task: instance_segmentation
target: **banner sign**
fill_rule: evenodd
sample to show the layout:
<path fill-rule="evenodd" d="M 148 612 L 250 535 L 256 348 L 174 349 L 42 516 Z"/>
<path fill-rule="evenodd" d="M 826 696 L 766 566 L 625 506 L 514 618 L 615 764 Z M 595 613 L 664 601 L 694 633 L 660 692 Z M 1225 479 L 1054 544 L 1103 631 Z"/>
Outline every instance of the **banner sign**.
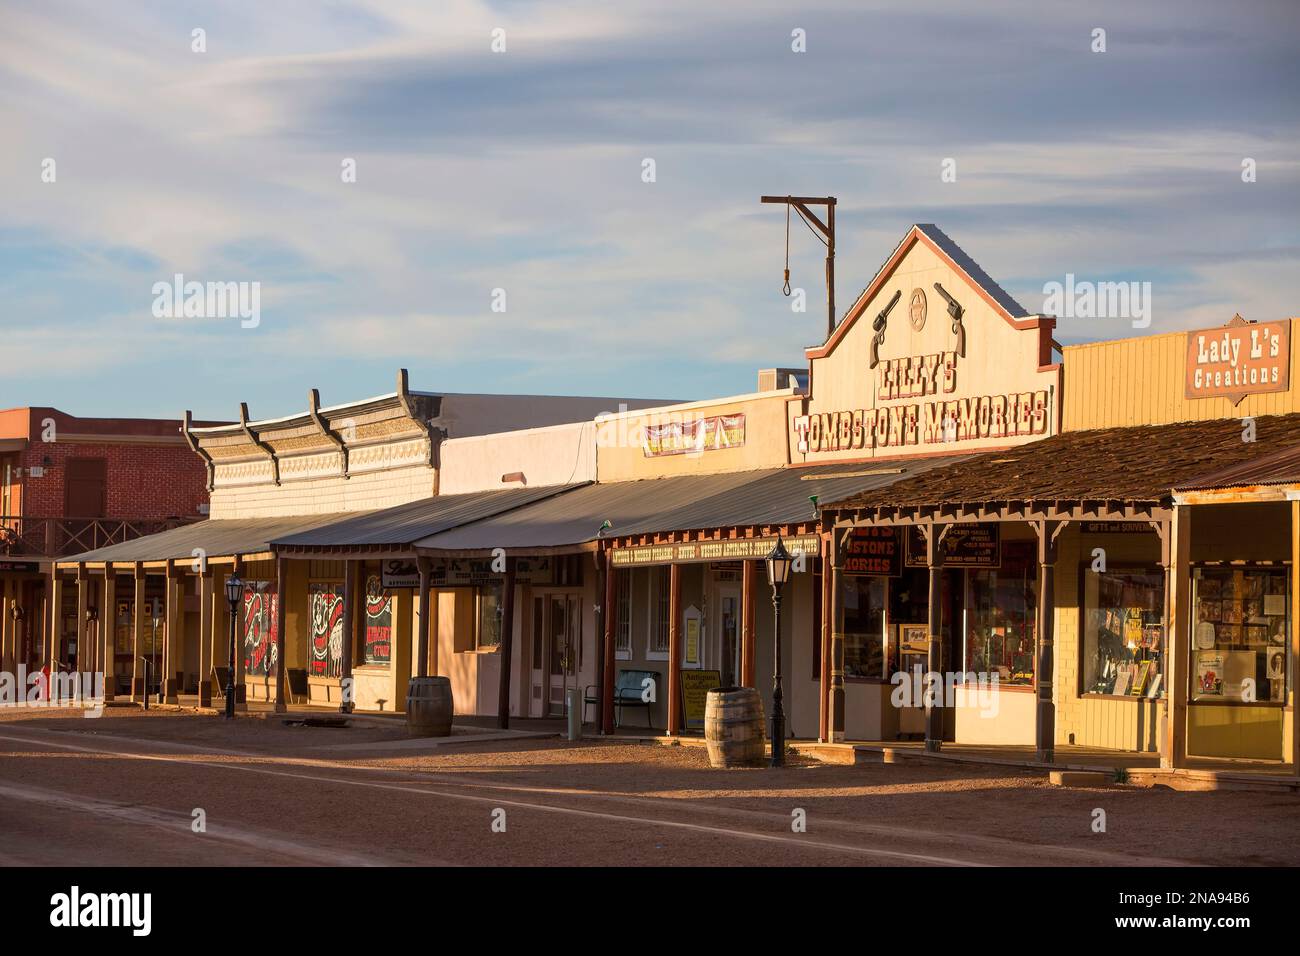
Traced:
<path fill-rule="evenodd" d="M 745 442 L 745 414 L 737 414 L 714 416 L 687 421 L 679 421 L 643 426 L 641 432 L 643 453 L 646 458 L 685 454 L 698 454 L 703 452 L 743 446 Z"/>
<path fill-rule="evenodd" d="M 391 594 L 382 587 L 380 575 L 371 574 L 366 577 L 364 664 L 387 664 L 391 661 L 393 607 Z"/>
<path fill-rule="evenodd" d="M 704 725 L 708 691 L 721 686 L 721 675 L 719 670 L 682 670 L 681 675 L 682 705 L 686 728 L 702 730 Z"/>
<path fill-rule="evenodd" d="M 467 558 L 434 561 L 431 570 L 431 587 L 462 587 L 481 586 L 498 583 L 504 578 L 504 571 L 493 570 L 493 558 Z M 382 586 L 386 589 L 415 589 L 419 587 L 419 575 L 416 561 L 407 559 L 390 559 L 382 562 Z M 554 558 L 550 556 L 515 557 L 516 580 L 520 583 L 546 585 L 554 582 Z"/>
<path fill-rule="evenodd" d="M 941 544 L 944 567 L 991 569 L 1001 567 L 1000 525 L 996 523 L 983 524 L 955 524 L 950 526 Z M 908 567 L 927 567 L 925 542 L 920 529 L 913 525 L 908 540 L 908 553 L 905 561 Z"/>
<path fill-rule="evenodd" d="M 766 558 L 776 544 L 777 537 L 752 538 L 665 545 L 650 545 L 616 548 L 611 552 L 614 566 L 633 566 L 672 563 L 695 563 Z M 786 548 L 792 555 L 802 553 L 808 560 L 820 555 L 820 542 L 817 535 L 801 535 L 782 539 Z"/>
<path fill-rule="evenodd" d="M 895 577 L 901 575 L 903 558 L 899 529 L 895 527 L 878 527 L 871 526 L 852 529 L 846 537 L 841 572 L 851 576 L 876 576 Z"/>
<path fill-rule="evenodd" d="M 1290 320 L 1262 323 L 1250 323 L 1236 315 L 1227 325 L 1219 328 L 1189 332 L 1187 342 L 1185 396 L 1190 399 L 1225 397 L 1236 406 L 1249 394 L 1289 390 L 1290 352 Z"/>
<path fill-rule="evenodd" d="M 330 583 L 309 583 L 308 592 L 310 631 L 308 646 L 308 676 L 337 678 L 342 674 L 343 629 L 345 606 L 340 584 Z"/>

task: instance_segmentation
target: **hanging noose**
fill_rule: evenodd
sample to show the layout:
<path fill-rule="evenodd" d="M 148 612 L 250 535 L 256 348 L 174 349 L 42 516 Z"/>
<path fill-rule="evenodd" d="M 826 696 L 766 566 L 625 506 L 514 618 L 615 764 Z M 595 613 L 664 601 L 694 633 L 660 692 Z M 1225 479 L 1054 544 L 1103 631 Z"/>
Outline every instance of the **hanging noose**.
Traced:
<path fill-rule="evenodd" d="M 792 292 L 790 283 L 789 250 L 790 212 L 790 203 L 787 201 L 787 219 L 785 237 L 785 256 L 784 283 L 782 291 L 785 296 L 789 297 Z"/>

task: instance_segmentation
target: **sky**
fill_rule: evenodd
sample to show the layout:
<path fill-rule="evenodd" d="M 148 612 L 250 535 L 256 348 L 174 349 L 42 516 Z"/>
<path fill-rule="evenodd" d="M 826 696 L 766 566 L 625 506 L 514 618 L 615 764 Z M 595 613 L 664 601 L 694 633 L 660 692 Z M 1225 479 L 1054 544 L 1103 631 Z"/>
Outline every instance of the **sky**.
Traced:
<path fill-rule="evenodd" d="M 802 349 L 825 338 L 822 247 L 797 220 L 791 226 L 792 285 L 806 290 L 807 312 L 796 313 L 781 292 L 785 210 L 758 204 L 760 194 L 837 196 L 837 304 L 847 310 L 914 221 L 937 223 L 1032 313 L 1043 311 L 1047 282 L 1150 281 L 1151 327 L 1137 331 L 1129 319 L 1061 318 L 1055 337 L 1065 343 L 1222 325 L 1235 313 L 1266 322 L 1300 313 L 1300 4 L 1294 0 L 1145 2 L 773 2 L 344 0 L 113 0 L 0 0 L 0 406 L 51 405 L 82 415 L 231 419 L 246 400 L 255 419 L 302 411 L 313 386 L 330 405 L 392 391 L 399 366 L 419 390 L 695 399 L 753 391 L 759 367 L 806 365 Z M 259 318 L 157 315 L 155 283 L 185 281 L 257 283 Z"/>

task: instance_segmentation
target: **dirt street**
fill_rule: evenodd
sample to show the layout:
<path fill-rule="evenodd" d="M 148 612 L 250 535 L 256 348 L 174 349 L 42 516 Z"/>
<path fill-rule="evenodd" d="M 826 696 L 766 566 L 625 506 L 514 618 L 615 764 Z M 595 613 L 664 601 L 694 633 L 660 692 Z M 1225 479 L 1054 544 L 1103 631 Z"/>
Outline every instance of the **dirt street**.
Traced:
<path fill-rule="evenodd" d="M 620 741 L 569 743 L 552 737 L 499 740 L 460 734 L 439 745 L 408 741 L 400 724 L 361 723 L 345 729 L 290 727 L 275 718 L 243 717 L 231 725 L 213 716 L 114 709 L 95 721 L 70 713 L 0 713 L 0 863 L 87 865 L 439 864 L 796 865 L 1296 865 L 1300 801 L 1290 796 L 1231 792 L 1191 793 L 1124 787 L 1097 790 L 1052 788 L 1043 775 L 944 765 L 833 766 L 799 758 L 783 769 L 712 771 L 702 749 Z M 1224 820 L 1233 820 L 1232 858 L 1204 835 L 1221 830 Z M 1105 811 L 1106 832 L 1092 830 L 1097 809 Z"/>

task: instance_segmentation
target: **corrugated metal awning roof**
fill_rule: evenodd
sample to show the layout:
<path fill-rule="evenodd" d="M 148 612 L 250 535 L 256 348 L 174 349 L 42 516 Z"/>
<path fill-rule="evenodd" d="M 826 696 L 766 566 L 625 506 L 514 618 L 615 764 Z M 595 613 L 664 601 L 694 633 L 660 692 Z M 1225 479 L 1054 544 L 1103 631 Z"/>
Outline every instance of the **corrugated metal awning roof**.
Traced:
<path fill-rule="evenodd" d="M 819 519 L 811 496 L 845 495 L 895 482 L 908 475 L 949 464 L 970 456 L 949 456 L 862 464 L 770 469 L 710 475 L 682 476 L 598 484 L 417 541 L 416 547 L 432 551 L 482 551 L 577 547 L 600 539 L 678 531 L 811 523 Z M 600 532 L 606 520 L 610 528 Z"/>
<path fill-rule="evenodd" d="M 421 538 L 518 508 L 584 486 L 580 483 L 571 485 L 515 488 L 481 492 L 436 496 L 365 514 L 348 516 L 318 527 L 276 536 L 271 543 L 278 549 L 383 546 L 407 547 Z"/>
<path fill-rule="evenodd" d="M 1268 486 L 1300 484 L 1300 445 L 1210 471 L 1175 486 L 1175 492 L 1243 488 L 1263 485 Z"/>
<path fill-rule="evenodd" d="M 279 535 L 293 534 L 355 516 L 330 514 L 328 515 L 206 520 L 61 559 L 59 565 L 108 562 L 147 562 L 169 560 L 192 560 L 197 548 L 209 559 L 269 552 L 272 539 Z"/>

